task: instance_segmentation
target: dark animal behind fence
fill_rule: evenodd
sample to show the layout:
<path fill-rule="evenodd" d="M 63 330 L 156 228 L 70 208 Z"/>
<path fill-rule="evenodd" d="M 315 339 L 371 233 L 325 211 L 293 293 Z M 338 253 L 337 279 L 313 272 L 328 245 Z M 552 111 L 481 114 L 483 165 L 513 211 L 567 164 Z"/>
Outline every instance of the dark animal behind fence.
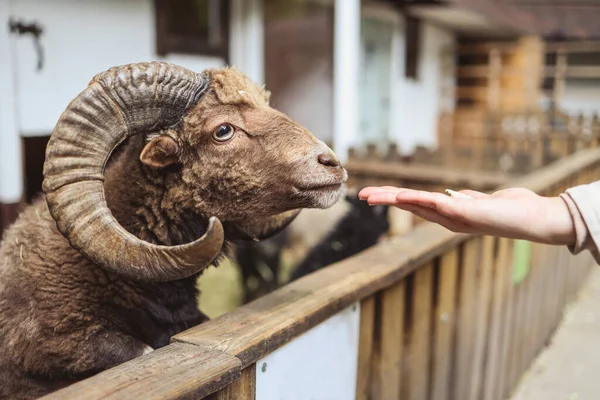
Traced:
<path fill-rule="evenodd" d="M 277 234 L 258 243 L 254 242 L 242 241 L 235 244 L 235 260 L 239 267 L 242 282 L 243 302 L 245 304 L 278 288 L 281 264 L 281 257 L 283 249 L 289 237 L 289 231 L 286 229 Z"/>
<path fill-rule="evenodd" d="M 372 206 L 354 196 L 349 196 L 345 199 L 353 205 L 350 210 L 321 242 L 312 248 L 304 259 L 299 263 L 291 274 L 290 282 L 324 267 L 352 256 L 376 244 L 383 235 L 389 230 L 390 226 L 388 215 L 389 206 Z"/>

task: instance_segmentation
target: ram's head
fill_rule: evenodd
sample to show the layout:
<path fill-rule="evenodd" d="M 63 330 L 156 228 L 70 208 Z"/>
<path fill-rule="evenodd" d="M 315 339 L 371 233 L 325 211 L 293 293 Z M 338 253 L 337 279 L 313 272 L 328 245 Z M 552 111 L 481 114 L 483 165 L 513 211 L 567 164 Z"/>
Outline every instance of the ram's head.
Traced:
<path fill-rule="evenodd" d="M 235 69 L 229 68 L 208 70 L 199 74 L 171 64 L 155 62 L 116 67 L 95 76 L 86 89 L 70 103 L 55 127 L 47 148 L 43 187 L 50 210 L 58 228 L 76 249 L 98 265 L 135 279 L 152 280 L 173 280 L 190 276 L 210 264 L 220 252 L 224 241 L 223 223 L 233 227 L 237 234 L 249 238 L 262 238 L 277 232 L 293 219 L 300 208 L 328 208 L 339 199 L 347 174 L 332 151 L 303 127 L 268 105 L 269 94 Z M 145 167 L 178 175 L 182 184 L 177 189 L 183 206 L 206 217 L 209 221 L 206 233 L 194 242 L 175 246 L 160 246 L 142 241 L 119 225 L 106 205 L 103 182 L 105 165 L 114 149 L 127 138 L 136 135 L 144 135 L 146 143 L 139 156 Z"/>

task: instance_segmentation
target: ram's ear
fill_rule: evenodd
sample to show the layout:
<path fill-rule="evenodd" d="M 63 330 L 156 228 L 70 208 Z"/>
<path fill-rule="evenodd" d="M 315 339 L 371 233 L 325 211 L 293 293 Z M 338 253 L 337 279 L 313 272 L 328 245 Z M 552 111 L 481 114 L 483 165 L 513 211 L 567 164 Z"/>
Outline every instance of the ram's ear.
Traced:
<path fill-rule="evenodd" d="M 179 146 L 175 140 L 169 136 L 165 135 L 160 135 L 150 140 L 146 145 L 142 151 L 140 157 L 141 162 L 148 166 L 155 168 L 164 168 L 178 162 Z"/>

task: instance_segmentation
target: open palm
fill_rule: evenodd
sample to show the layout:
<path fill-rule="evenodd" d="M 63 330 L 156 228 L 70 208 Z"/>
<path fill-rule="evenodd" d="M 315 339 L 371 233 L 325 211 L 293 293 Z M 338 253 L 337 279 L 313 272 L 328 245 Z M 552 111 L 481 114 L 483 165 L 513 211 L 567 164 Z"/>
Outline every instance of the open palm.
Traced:
<path fill-rule="evenodd" d="M 380 187 L 367 187 L 360 191 L 359 197 L 372 205 L 387 204 L 406 210 L 429 221 L 437 223 L 454 232 L 471 233 L 530 240 L 543 243 L 556 244 L 571 244 L 574 240 L 574 236 L 571 218 L 567 207 L 561 198 L 543 197 L 527 189 L 521 188 L 504 189 L 490 194 L 469 190 L 463 190 L 458 192 L 469 197 L 452 197 L 439 193 L 386 186 Z"/>

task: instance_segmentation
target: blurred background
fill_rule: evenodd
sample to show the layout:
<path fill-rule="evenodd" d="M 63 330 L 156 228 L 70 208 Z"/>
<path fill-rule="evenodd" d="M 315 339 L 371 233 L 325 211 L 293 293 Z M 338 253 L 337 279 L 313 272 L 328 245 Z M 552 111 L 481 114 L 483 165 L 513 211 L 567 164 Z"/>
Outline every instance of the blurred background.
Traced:
<path fill-rule="evenodd" d="M 152 60 L 165 60 L 196 70 L 233 64 L 272 92 L 272 105 L 299 121 L 334 149 L 351 171 L 351 187 L 386 183 L 432 189 L 461 186 L 488 191 L 515 175 L 523 174 L 583 147 L 596 146 L 600 127 L 597 115 L 600 105 L 600 3 L 592 0 L 124 0 L 0 0 L 0 231 L 14 220 L 20 205 L 30 201 L 41 189 L 45 144 L 60 114 L 96 73 L 115 65 Z M 389 229 L 399 234 L 420 221 L 394 211 Z M 213 316 L 242 302 L 239 292 L 235 300 L 215 305 Z M 238 275 L 227 278 L 239 282 Z"/>

